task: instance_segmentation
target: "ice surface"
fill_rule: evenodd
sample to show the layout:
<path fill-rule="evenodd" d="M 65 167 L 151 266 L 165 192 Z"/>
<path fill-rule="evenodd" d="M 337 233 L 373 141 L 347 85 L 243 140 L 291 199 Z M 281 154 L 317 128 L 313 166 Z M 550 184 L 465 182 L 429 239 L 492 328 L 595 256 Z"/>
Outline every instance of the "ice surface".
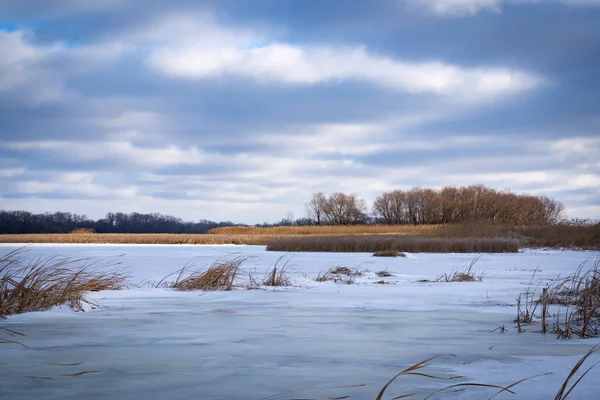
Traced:
<path fill-rule="evenodd" d="M 554 372 L 516 387 L 516 396 L 505 394 L 496 398 L 551 399 L 577 359 L 599 340 L 593 339 L 563 341 L 536 333 L 518 334 L 514 325 L 516 296 L 529 285 L 533 271 L 539 267 L 535 282 L 571 273 L 594 252 L 528 250 L 517 254 L 484 254 L 474 268 L 486 272 L 483 283 L 420 283 L 416 281 L 467 267 L 476 254 L 410 254 L 405 258 L 377 258 L 365 253 L 273 253 L 259 246 L 28 245 L 26 258 L 58 255 L 81 258 L 104 259 L 122 254 L 119 260 L 132 274 L 132 282 L 159 280 L 194 258 L 197 265 L 209 264 L 221 257 L 247 256 L 244 268 L 263 273 L 283 255 L 287 257 L 296 287 L 268 290 L 239 290 L 230 292 L 184 293 L 163 289 L 139 289 L 92 293 L 88 297 L 99 306 L 81 314 L 63 308 L 12 316 L 0 325 L 26 334 L 20 340 L 30 348 L 0 344 L 0 399 L 256 399 L 323 398 L 347 395 L 352 399 L 373 399 L 389 378 L 411 364 L 437 354 L 457 354 L 436 359 L 425 372 L 446 376 L 465 375 L 462 381 L 505 384 L 539 373 Z M 369 271 L 353 285 L 313 282 L 315 275 L 339 264 Z M 390 389 L 388 398 L 410 392 L 426 393 L 450 383 L 412 376 L 400 378 Z M 582 399 L 596 398 L 600 384 L 600 368 L 591 371 L 571 396 Z M 463 391 L 450 398 L 465 399 L 489 398 L 494 392 L 487 389 Z M 386 269 L 395 276 L 384 279 L 394 284 L 379 285 L 375 272 Z M 364 387 L 328 389 L 324 387 L 366 383 Z M 100 371 L 73 377 L 60 376 L 87 370 Z M 67 368 L 47 363 L 82 363 Z M 19 246 L 2 245 L 0 255 Z M 503 324 L 508 333 L 490 332 Z"/>

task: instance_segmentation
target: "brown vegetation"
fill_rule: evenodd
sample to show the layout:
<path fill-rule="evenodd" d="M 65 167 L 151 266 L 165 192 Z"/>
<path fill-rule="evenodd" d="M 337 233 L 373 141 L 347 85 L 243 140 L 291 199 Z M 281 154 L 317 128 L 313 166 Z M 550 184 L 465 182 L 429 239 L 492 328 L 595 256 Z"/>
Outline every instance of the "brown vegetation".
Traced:
<path fill-rule="evenodd" d="M 78 228 L 71 231 L 71 234 L 85 235 L 89 234 L 93 234 L 95 233 L 93 229 L 89 228 Z"/>
<path fill-rule="evenodd" d="M 330 269 L 324 273 L 319 273 L 315 280 L 318 282 L 322 282 L 331 281 L 335 283 L 350 284 L 355 283 L 355 279 L 356 277 L 364 275 L 364 272 L 355 268 L 352 269 L 344 266 L 337 266 Z"/>
<path fill-rule="evenodd" d="M 600 250 L 600 222 L 599 224 L 582 226 L 559 225 L 539 226 L 528 226 L 516 227 L 513 231 L 526 237 L 527 246 L 534 247 L 569 248 L 574 248 L 594 250 Z"/>
<path fill-rule="evenodd" d="M 389 225 L 313 225 L 311 226 L 286 226 L 264 227 L 256 227 L 234 226 L 211 229 L 207 234 L 214 235 L 218 234 L 223 235 L 258 236 L 269 236 L 273 237 L 284 236 L 334 235 L 363 234 L 407 234 L 420 235 L 435 231 L 436 226 Z"/>
<path fill-rule="evenodd" d="M 414 188 L 408 191 L 396 190 L 382 194 L 375 201 L 373 205 L 374 214 L 389 224 L 437 224 L 458 223 L 471 221 L 517 225 L 530 224 L 549 224 L 557 222 L 562 216 L 563 206 L 556 201 L 544 196 L 537 197 L 533 196 L 516 194 L 505 191 L 499 191 L 480 185 L 465 187 L 445 187 L 440 190 Z"/>
<path fill-rule="evenodd" d="M 423 232 L 423 236 L 449 238 L 473 237 L 482 238 L 508 238 L 520 240 L 521 247 L 575 248 L 579 249 L 600 250 L 600 224 L 578 225 L 561 224 L 549 225 L 514 226 L 494 224 L 465 223 L 463 224 L 449 224 L 432 226 L 432 229 Z"/>
<path fill-rule="evenodd" d="M 246 260 L 243 258 L 236 258 L 229 260 L 217 261 L 208 267 L 196 269 L 193 265 L 188 263 L 181 270 L 177 272 L 178 276 L 174 282 L 167 282 L 166 286 L 175 289 L 183 291 L 192 291 L 196 290 L 211 291 L 225 290 L 226 291 L 233 290 L 236 284 L 236 280 L 240 271 L 240 266 Z M 167 277 L 161 282 L 166 282 Z M 162 286 L 160 283 L 156 286 Z"/>
<path fill-rule="evenodd" d="M 322 193 L 315 193 L 306 205 L 306 209 L 307 217 L 318 225 L 324 224 L 337 225 L 348 225 L 364 223 L 368 217 L 368 210 L 365 201 L 352 194 L 341 193 L 337 192 L 327 197 Z"/>
<path fill-rule="evenodd" d="M 600 257 L 596 261 L 591 269 L 584 271 L 586 263 L 582 264 L 574 274 L 565 278 L 558 278 L 540 291 L 538 287 L 532 290 L 530 283 L 530 288 L 519 296 L 517 303 L 517 317 L 515 321 L 518 325 L 518 331 L 523 332 L 523 326 L 533 324 L 541 323 L 541 333 L 552 332 L 563 338 L 569 338 L 576 336 L 583 338 L 590 337 L 597 337 L 600 330 Z M 548 323 L 550 306 L 560 306 L 555 316 L 552 326 Z M 561 308 L 565 317 L 560 317 Z M 535 313 L 541 309 L 539 314 Z"/>
<path fill-rule="evenodd" d="M 484 273 L 478 273 L 472 269 L 481 256 L 479 256 L 472 260 L 468 268 L 463 271 L 457 271 L 450 273 L 445 273 L 436 278 L 435 282 L 483 282 Z"/>
<path fill-rule="evenodd" d="M 405 253 L 401 253 L 397 250 L 393 249 L 385 249 L 387 250 L 376 251 L 373 255 L 373 256 L 378 257 L 406 257 Z"/>
<path fill-rule="evenodd" d="M 289 260 L 285 261 L 282 266 L 281 264 L 283 257 L 280 257 L 272 268 L 266 272 L 262 278 L 257 278 L 255 273 L 249 272 L 249 276 L 248 289 L 257 289 L 265 286 L 270 287 L 279 287 L 290 286 L 291 284 L 288 270 Z"/>
<path fill-rule="evenodd" d="M 443 396 L 454 398 L 454 394 L 470 389 L 489 389 L 494 395 L 482 397 L 492 399 L 503 393 L 516 394 L 516 388 L 526 382 L 539 377 L 552 375 L 552 371 L 540 374 L 526 377 L 507 385 L 502 385 L 490 383 L 472 382 L 462 382 L 445 385 L 440 389 L 430 389 L 420 393 L 413 392 L 400 394 L 396 393 L 387 396 L 395 396 L 388 398 L 397 399 L 412 398 L 419 395 L 426 400 Z M 383 400 L 386 393 L 392 391 L 392 384 L 397 380 L 405 376 L 416 376 L 437 381 L 455 381 L 464 379 L 464 376 L 444 376 L 425 370 L 433 361 L 443 356 L 456 357 L 452 354 L 434 356 L 414 364 L 404 369 L 388 380 L 375 397 L 376 400 Z M 598 363 L 593 364 L 584 371 L 580 371 L 588 358 L 600 350 L 600 344 L 590 348 L 575 364 L 561 383 L 554 398 L 556 400 L 566 400 L 574 391 L 578 385 L 583 379 Z M 329 386 L 330 389 L 338 389 L 349 390 L 353 388 L 366 387 L 365 383 L 341 386 Z M 350 395 L 339 395 L 335 397 L 327 397 L 331 399 L 344 399 L 352 397 Z"/>
<path fill-rule="evenodd" d="M 415 236 L 387 235 L 347 235 L 343 236 L 284 237 L 271 241 L 266 250 L 273 251 L 304 252 L 367 252 L 372 253 L 392 249 L 402 252 L 416 253 L 420 252 L 443 253 L 494 253 L 517 252 L 519 248 L 519 242 L 513 239 L 493 238 L 484 238 L 480 239 L 470 238 L 456 238 L 452 239 L 440 238 L 431 238 Z"/>
<path fill-rule="evenodd" d="M 254 235 L 218 234 L 214 235 L 200 234 L 96 234 L 84 235 L 62 234 L 30 234 L 14 235 L 0 235 L 0 243 L 84 243 L 137 244 L 184 244 L 203 245 L 226 244 L 265 245 L 271 240 L 278 237 L 271 235 Z"/>
<path fill-rule="evenodd" d="M 354 237 L 351 241 L 360 240 L 355 237 L 374 237 L 366 240 L 370 242 L 375 241 L 386 241 L 395 238 L 401 241 L 403 235 L 411 238 L 403 241 L 412 240 L 416 237 L 435 239 L 445 238 L 450 239 L 511 239 L 518 242 L 519 247 L 538 247 L 591 249 L 600 250 L 600 224 L 571 225 L 567 224 L 524 226 L 513 226 L 497 224 L 473 223 L 428 225 L 364 225 L 312 226 L 284 226 L 263 228 L 259 227 L 242 227 L 238 226 L 214 229 L 208 234 L 44 234 L 0 235 L 0 243 L 103 243 L 126 244 L 229 244 L 266 245 L 279 243 L 283 239 L 300 239 L 304 237 L 322 237 L 323 246 L 327 247 L 331 237 Z M 363 251 L 371 252 L 389 249 L 379 247 L 375 250 L 359 248 Z M 349 241 L 341 238 L 338 241 Z M 400 248 L 396 249 L 400 251 L 407 251 Z"/>
<path fill-rule="evenodd" d="M 85 300 L 85 291 L 116 290 L 121 288 L 128 276 L 122 271 L 114 269 L 116 262 L 101 265 L 89 261 L 64 258 L 55 258 L 36 259 L 27 263 L 23 262 L 18 249 L 0 258 L 0 318 L 15 314 L 34 311 L 42 311 L 58 305 L 67 304 L 73 309 L 82 311 Z"/>

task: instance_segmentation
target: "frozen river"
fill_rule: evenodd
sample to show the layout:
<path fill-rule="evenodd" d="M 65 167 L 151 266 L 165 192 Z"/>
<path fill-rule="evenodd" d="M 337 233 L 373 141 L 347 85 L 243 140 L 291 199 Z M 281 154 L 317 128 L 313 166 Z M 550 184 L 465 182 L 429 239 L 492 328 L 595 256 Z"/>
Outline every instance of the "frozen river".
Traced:
<path fill-rule="evenodd" d="M 570 251 L 528 251 L 516 254 L 483 255 L 474 268 L 485 273 L 484 283 L 419 283 L 468 266 L 475 254 L 410 254 L 405 258 L 374 258 L 370 254 L 298 253 L 287 254 L 294 287 L 271 290 L 238 290 L 230 292 L 177 292 L 165 289 L 136 289 L 93 293 L 88 296 L 100 307 L 76 314 L 65 308 L 10 317 L 0 325 L 27 335 L 19 340 L 29 347 L 0 343 L 0 399 L 304 399 L 348 396 L 352 399 L 374 399 L 387 380 L 409 365 L 437 354 L 456 354 L 437 359 L 424 372 L 446 376 L 463 375 L 461 382 L 507 384 L 530 375 L 553 372 L 515 387 L 516 395 L 504 394 L 495 398 L 552 399 L 572 366 L 598 339 L 558 341 L 555 336 L 533 333 L 517 334 L 513 321 L 517 312 L 514 304 L 519 293 L 527 289 L 534 270 L 539 267 L 535 282 L 571 273 L 595 253 Z M 209 264 L 222 257 L 246 256 L 243 268 L 263 273 L 284 253 L 268 252 L 257 246 L 41 245 L 27 246 L 25 257 L 63 256 L 101 260 L 116 257 L 132 275 L 131 283 L 159 280 L 193 259 L 197 265 Z M 399 378 L 389 390 L 387 399 L 406 393 L 425 393 L 448 384 L 416 376 Z M 371 271 L 352 285 L 314 282 L 315 275 L 337 265 Z M 596 398 L 600 384 L 600 368 L 591 371 L 569 398 Z M 450 398 L 471 399 L 490 398 L 493 389 L 463 391 Z M 375 271 L 390 271 L 389 285 L 377 285 Z M 98 371 L 72 377 L 60 375 L 83 371 Z M 1 245 L 0 255 L 19 246 Z M 505 333 L 491 332 L 502 324 L 509 330 Z M 365 384 L 347 389 L 324 387 Z M 51 365 L 81 363 L 76 366 Z"/>

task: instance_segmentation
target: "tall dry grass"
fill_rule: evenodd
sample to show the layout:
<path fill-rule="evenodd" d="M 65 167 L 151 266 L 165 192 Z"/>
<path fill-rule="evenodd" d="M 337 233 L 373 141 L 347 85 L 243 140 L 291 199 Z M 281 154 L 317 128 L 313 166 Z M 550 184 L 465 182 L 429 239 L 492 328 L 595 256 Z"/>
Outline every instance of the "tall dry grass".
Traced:
<path fill-rule="evenodd" d="M 86 291 L 116 290 L 121 288 L 128 276 L 124 271 L 115 269 L 119 262 L 111 262 L 102 264 L 82 259 L 58 258 L 60 257 L 40 258 L 28 262 L 24 262 L 19 249 L 0 257 L 0 318 L 4 318 L 9 315 L 18 314 L 26 312 L 46 310 L 54 306 L 65 304 L 76 310 L 82 310 Z"/>
<path fill-rule="evenodd" d="M 348 235 L 344 236 L 332 236 L 284 237 L 270 242 L 267 246 L 267 251 L 310 252 L 368 252 L 372 253 L 392 250 L 415 253 L 421 252 L 440 253 L 498 253 L 517 252 L 519 248 L 519 242 L 513 239 L 495 238 L 484 238 L 480 239 L 470 238 L 433 238 L 403 235 Z"/>
<path fill-rule="evenodd" d="M 524 332 L 523 327 L 529 325 L 539 325 L 542 333 L 555 333 L 561 338 L 569 338 L 576 336 L 582 338 L 599 336 L 600 330 L 600 258 L 598 258 L 590 269 L 586 268 L 587 261 L 580 265 L 576 272 L 566 277 L 558 277 L 540 290 L 540 283 L 532 290 L 533 275 L 528 289 L 520 295 L 517 301 L 517 316 L 515 320 L 520 333 Z M 551 307 L 556 309 L 551 313 Z"/>
<path fill-rule="evenodd" d="M 431 230 L 424 232 L 425 236 L 432 237 L 455 238 L 473 237 L 480 238 L 510 238 L 519 240 L 523 247 L 577 248 L 581 249 L 596 250 L 600 249 L 600 224 L 592 225 L 551 225 L 529 226 L 512 226 L 495 224 L 475 223 L 463 223 L 458 224 L 434 225 Z"/>
<path fill-rule="evenodd" d="M 88 235 L 95 234 L 95 232 L 93 229 L 89 228 L 77 228 L 70 232 L 71 234 Z"/>
<path fill-rule="evenodd" d="M 511 226 L 488 224 L 462 223 L 464 224 L 430 225 L 401 225 L 397 226 L 379 225 L 327 226 L 296 226 L 263 228 L 251 227 L 227 227 L 214 229 L 208 234 L 92 234 L 46 234 L 0 235 L 0 243 L 99 243 L 122 244 L 203 244 L 207 245 L 224 244 L 267 245 L 281 239 L 315 237 L 323 239 L 325 244 L 333 236 L 383 236 L 387 238 L 405 236 L 435 239 L 500 239 L 517 241 L 520 247 L 544 247 L 559 248 L 600 249 L 600 224 L 576 226 L 562 225 L 530 226 Z"/>
<path fill-rule="evenodd" d="M 328 269 L 325 273 L 319 273 L 315 280 L 318 282 L 325 282 L 330 281 L 335 283 L 350 284 L 354 284 L 356 277 L 364 276 L 365 272 L 356 268 L 350 268 L 343 266 L 337 266 Z"/>
<path fill-rule="evenodd" d="M 261 278 L 256 271 L 248 271 L 248 281 L 247 288 L 252 289 L 258 289 L 264 287 L 284 287 L 292 285 L 289 270 L 290 260 L 284 260 L 284 256 L 281 256 L 270 269 L 266 271 Z"/>
<path fill-rule="evenodd" d="M 207 267 L 203 267 L 197 268 L 191 263 L 186 264 L 182 269 L 166 277 L 154 286 L 159 287 L 166 287 L 182 291 L 193 291 L 197 290 L 210 291 L 226 291 L 233 290 L 236 286 L 238 276 L 240 272 L 240 267 L 246 259 L 241 257 L 237 257 L 229 260 L 219 260 Z M 176 279 L 170 283 L 168 277 L 177 275 Z"/>
<path fill-rule="evenodd" d="M 411 365 L 398 373 L 388 380 L 375 396 L 375 400 L 391 399 L 420 398 L 427 400 L 433 398 L 455 398 L 455 394 L 473 389 L 488 390 L 490 394 L 479 393 L 477 397 L 469 396 L 473 398 L 494 399 L 499 395 L 505 393 L 516 395 L 519 386 L 531 380 L 553 374 L 552 372 L 548 372 L 526 377 L 506 385 L 490 383 L 474 382 L 464 382 L 445 384 L 439 389 L 425 389 L 420 392 L 411 392 L 387 394 L 394 390 L 393 385 L 396 381 L 406 376 L 416 376 L 433 381 L 442 382 L 446 381 L 453 382 L 462 380 L 466 377 L 460 375 L 446 376 L 435 374 L 427 370 L 434 360 L 444 356 L 457 357 L 452 354 L 434 356 Z M 577 362 L 562 381 L 558 381 L 559 386 L 553 400 L 566 400 L 576 389 L 579 384 L 598 363 L 593 364 L 583 371 L 582 368 L 591 356 L 600 351 L 600 344 L 590 348 Z M 353 388 L 362 388 L 368 385 L 358 384 L 339 386 L 327 386 L 322 389 L 349 390 Z M 353 398 L 349 394 L 335 397 L 326 397 L 330 399 L 342 399 Z M 312 400 L 318 399 L 304 396 L 296 396 L 295 399 Z M 304 390 L 293 392 L 285 392 L 285 398 Z M 275 400 L 282 397 L 275 395 L 265 399 Z"/>
<path fill-rule="evenodd" d="M 338 235 L 361 234 L 409 234 L 413 235 L 424 234 L 435 229 L 435 225 L 321 225 L 319 226 L 316 225 L 312 226 L 287 226 L 265 227 L 247 227 L 241 226 L 223 227 L 211 229 L 208 234 L 236 235 L 279 236 L 314 235 Z"/>
<path fill-rule="evenodd" d="M 250 235 L 226 235 L 220 234 L 216 235 L 198 234 L 99 234 L 46 234 L 0 235 L 0 243 L 56 243 L 105 244 L 177 244 L 200 245 L 235 244 L 258 245 L 266 245 L 271 240 L 278 237 L 269 235 L 262 236 Z"/>
<path fill-rule="evenodd" d="M 564 225 L 530 226 L 514 227 L 514 231 L 526 237 L 526 242 L 528 246 L 533 247 L 570 248 L 575 248 L 591 250 L 600 250 L 600 224 L 593 225 L 575 226 Z"/>
<path fill-rule="evenodd" d="M 453 282 L 482 282 L 484 277 L 484 272 L 478 272 L 473 269 L 478 260 L 482 257 L 480 255 L 472 260 L 468 268 L 461 271 L 456 271 L 449 273 L 444 273 L 435 279 L 436 282 L 444 282 L 448 283 Z"/>

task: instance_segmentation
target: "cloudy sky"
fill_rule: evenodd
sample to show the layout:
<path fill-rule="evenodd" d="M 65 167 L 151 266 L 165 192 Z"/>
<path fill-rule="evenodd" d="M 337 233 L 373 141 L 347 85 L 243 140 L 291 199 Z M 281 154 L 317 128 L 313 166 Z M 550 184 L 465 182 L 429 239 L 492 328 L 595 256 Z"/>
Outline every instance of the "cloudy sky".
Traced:
<path fill-rule="evenodd" d="M 0 5 L 0 209 L 24 209 L 35 212 L 71 211 L 98 218 L 110 211 L 160 212 L 188 219 L 231 220 L 248 223 L 279 220 L 290 212 L 300 218 L 305 201 L 316 191 L 355 193 L 370 202 L 386 189 L 476 184 L 553 197 L 564 203 L 571 217 L 600 217 L 600 0 L 313 0 L 187 0 L 93 0 L 67 1 L 1 0 Z"/>

